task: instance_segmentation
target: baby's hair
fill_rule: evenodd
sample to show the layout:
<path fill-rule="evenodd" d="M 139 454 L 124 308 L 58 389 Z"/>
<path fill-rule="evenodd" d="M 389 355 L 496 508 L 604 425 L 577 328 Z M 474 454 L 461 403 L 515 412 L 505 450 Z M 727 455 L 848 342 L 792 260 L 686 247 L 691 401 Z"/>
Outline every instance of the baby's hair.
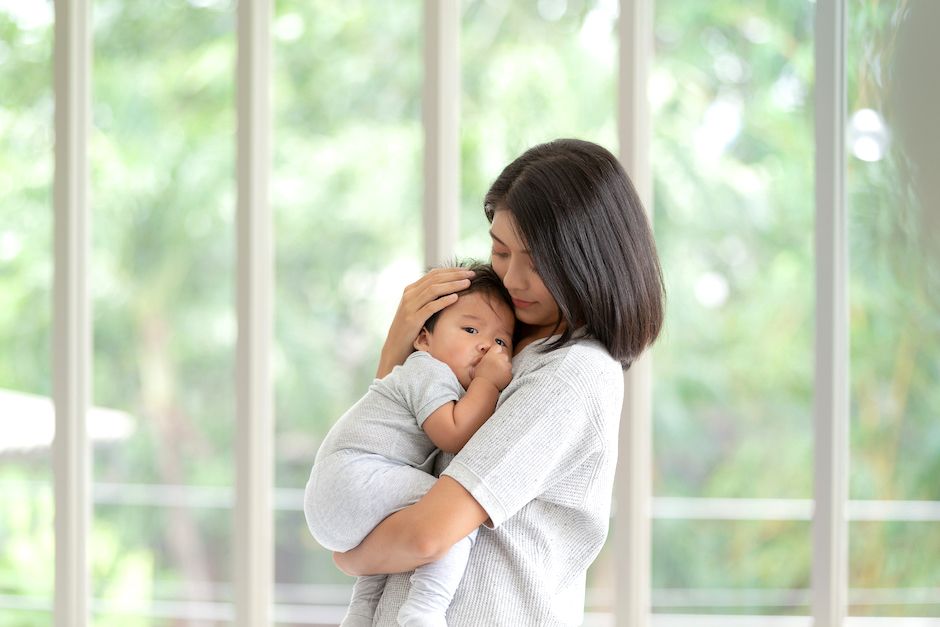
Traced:
<path fill-rule="evenodd" d="M 484 294 L 489 298 L 496 298 L 506 304 L 513 313 L 514 307 L 511 296 L 490 264 L 474 260 L 462 260 L 450 265 L 454 267 L 465 267 L 474 272 L 475 276 L 471 278 L 469 287 L 456 294 L 461 296 L 477 292 Z M 424 328 L 431 333 L 443 309 L 432 315 L 425 323 Z"/>

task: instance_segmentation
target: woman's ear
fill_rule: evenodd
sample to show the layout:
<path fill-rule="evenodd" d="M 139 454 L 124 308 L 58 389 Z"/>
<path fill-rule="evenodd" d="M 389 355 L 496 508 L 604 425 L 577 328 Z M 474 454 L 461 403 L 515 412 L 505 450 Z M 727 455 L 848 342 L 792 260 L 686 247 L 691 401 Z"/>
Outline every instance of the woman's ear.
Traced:
<path fill-rule="evenodd" d="M 425 326 L 423 327 L 417 338 L 415 340 L 413 344 L 415 350 L 423 351 L 427 352 L 429 350 L 430 340 L 430 333 Z"/>

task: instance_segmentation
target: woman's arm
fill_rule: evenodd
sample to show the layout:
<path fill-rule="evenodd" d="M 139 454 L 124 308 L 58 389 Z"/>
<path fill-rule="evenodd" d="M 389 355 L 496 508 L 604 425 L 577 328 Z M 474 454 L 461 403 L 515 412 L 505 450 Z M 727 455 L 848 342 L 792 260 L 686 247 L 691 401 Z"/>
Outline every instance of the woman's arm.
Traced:
<path fill-rule="evenodd" d="M 376 378 L 384 378 L 397 365 L 403 364 L 414 348 L 414 341 L 426 321 L 429 317 L 457 300 L 456 292 L 467 288 L 474 273 L 464 268 L 434 269 L 414 283 L 406 287 L 382 349 Z"/>
<path fill-rule="evenodd" d="M 344 553 L 334 553 L 334 562 L 344 573 L 354 576 L 405 572 L 443 557 L 452 546 L 488 519 L 488 515 L 469 492 L 456 481 L 446 476 L 438 480 L 432 488 L 415 504 L 391 515 L 378 525 L 356 548 Z"/>

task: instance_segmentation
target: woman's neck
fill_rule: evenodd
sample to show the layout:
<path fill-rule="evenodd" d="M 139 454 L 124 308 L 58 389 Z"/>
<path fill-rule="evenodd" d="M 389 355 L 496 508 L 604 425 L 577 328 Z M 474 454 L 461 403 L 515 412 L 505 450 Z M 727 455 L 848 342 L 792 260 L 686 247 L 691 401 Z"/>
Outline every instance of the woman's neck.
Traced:
<path fill-rule="evenodd" d="M 566 324 L 564 320 L 556 327 L 555 325 L 535 326 L 527 325 L 520 323 L 522 327 L 521 338 L 514 348 L 514 355 L 519 353 L 523 349 L 534 341 L 550 337 L 564 332 L 566 328 Z"/>

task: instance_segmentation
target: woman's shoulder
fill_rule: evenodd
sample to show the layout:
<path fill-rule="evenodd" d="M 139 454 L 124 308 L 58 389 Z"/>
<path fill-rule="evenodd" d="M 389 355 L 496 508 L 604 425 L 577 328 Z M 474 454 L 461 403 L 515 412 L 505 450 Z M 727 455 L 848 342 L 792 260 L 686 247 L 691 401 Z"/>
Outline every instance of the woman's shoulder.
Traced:
<path fill-rule="evenodd" d="M 424 351 L 415 351 L 409 355 L 403 364 L 395 366 L 391 372 L 382 379 L 375 379 L 369 390 L 400 400 L 400 395 L 426 394 L 428 390 L 444 388 L 458 390 L 459 394 L 458 399 L 463 393 L 463 389 L 450 367 Z"/>
<path fill-rule="evenodd" d="M 619 380 L 622 385 L 622 367 L 600 342 L 588 336 L 583 336 L 574 339 L 562 347 L 545 351 L 543 342 L 535 343 L 527 347 L 514 358 L 514 378 L 529 374 L 551 375 L 580 386 L 596 387 L 614 384 Z"/>

